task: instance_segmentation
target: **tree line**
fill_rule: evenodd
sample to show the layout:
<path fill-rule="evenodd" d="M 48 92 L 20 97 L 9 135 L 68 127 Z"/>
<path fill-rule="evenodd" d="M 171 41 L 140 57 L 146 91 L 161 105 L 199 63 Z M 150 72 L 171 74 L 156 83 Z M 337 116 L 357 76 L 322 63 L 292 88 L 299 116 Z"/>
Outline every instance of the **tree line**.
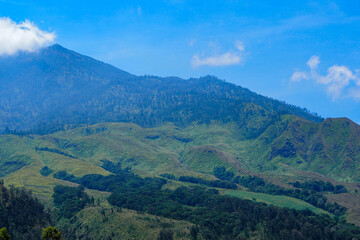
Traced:
<path fill-rule="evenodd" d="M 0 182 L 0 240 L 16 239 L 25 239 L 29 240 L 36 239 L 40 239 L 42 232 L 49 226 L 53 224 L 50 214 L 38 199 L 32 195 L 31 191 L 26 190 L 22 188 L 16 188 L 11 186 L 10 189 L 4 187 L 4 183 L 1 179 Z M 43 238 L 46 239 L 53 239 L 51 238 Z"/>
<path fill-rule="evenodd" d="M 330 187 L 329 183 L 322 183 L 318 192 L 312 189 L 318 189 L 313 186 L 317 183 L 316 182 L 310 183 L 293 183 L 297 186 L 303 189 L 288 189 L 269 183 L 265 181 L 261 178 L 256 176 L 236 176 L 230 171 L 226 171 L 225 167 L 216 167 L 213 172 L 216 177 L 220 179 L 226 180 L 243 186 L 247 188 L 253 192 L 264 193 L 272 195 L 282 195 L 300 199 L 317 207 L 327 211 L 337 216 L 340 216 L 346 213 L 346 208 L 336 203 L 329 203 L 326 198 L 321 192 L 328 188 L 321 188 L 321 186 L 327 186 L 331 189 L 337 193 L 340 191 L 346 191 L 345 187 L 341 185 Z"/>
<path fill-rule="evenodd" d="M 316 215 L 309 210 L 301 211 L 277 207 L 232 197 L 220 195 L 216 189 L 198 186 L 190 187 L 180 187 L 174 190 L 162 188 L 168 181 L 160 178 L 142 178 L 128 170 L 116 170 L 119 172 L 115 175 L 105 176 L 94 174 L 86 175 L 80 178 L 73 178 L 72 181 L 82 185 L 87 188 L 111 192 L 108 201 L 113 206 L 126 208 L 168 218 L 189 221 L 199 226 L 199 233 L 206 239 L 247 239 L 255 236 L 260 239 L 340 239 L 346 239 L 360 238 L 360 229 L 337 218 L 332 218 L 326 215 Z"/>

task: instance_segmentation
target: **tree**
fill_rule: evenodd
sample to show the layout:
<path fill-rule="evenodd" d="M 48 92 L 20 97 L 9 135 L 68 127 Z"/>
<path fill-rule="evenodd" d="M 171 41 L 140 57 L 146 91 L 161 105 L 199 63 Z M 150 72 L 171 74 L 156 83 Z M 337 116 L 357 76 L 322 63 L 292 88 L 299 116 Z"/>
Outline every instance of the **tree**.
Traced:
<path fill-rule="evenodd" d="M 173 233 L 174 235 L 173 231 L 169 230 L 161 230 L 159 233 L 158 238 L 157 236 L 157 240 L 173 240 Z"/>
<path fill-rule="evenodd" d="M 11 240 L 11 237 L 8 233 L 6 227 L 5 227 L 1 229 L 0 230 L 0 240 Z"/>
<path fill-rule="evenodd" d="M 61 232 L 55 227 L 48 227 L 44 229 L 43 228 L 42 235 L 42 239 L 49 240 L 61 240 Z"/>
<path fill-rule="evenodd" d="M 197 226 L 196 227 L 192 226 L 194 227 L 191 227 L 190 232 L 190 234 L 193 240 L 196 240 L 197 238 L 197 237 L 199 230 Z"/>

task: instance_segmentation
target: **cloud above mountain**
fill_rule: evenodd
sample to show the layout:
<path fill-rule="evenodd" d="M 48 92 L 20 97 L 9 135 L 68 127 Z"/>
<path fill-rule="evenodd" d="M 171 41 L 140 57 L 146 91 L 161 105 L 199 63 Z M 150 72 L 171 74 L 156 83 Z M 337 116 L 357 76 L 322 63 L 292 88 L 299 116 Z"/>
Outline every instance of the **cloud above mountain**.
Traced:
<path fill-rule="evenodd" d="M 192 58 L 191 63 L 192 67 L 195 68 L 203 66 L 209 66 L 213 67 L 224 66 L 239 64 L 243 59 L 243 53 L 245 50 L 245 48 L 242 42 L 238 41 L 235 44 L 235 46 L 236 50 L 230 50 L 224 53 L 211 56 L 200 56 L 199 54 L 195 54 Z"/>
<path fill-rule="evenodd" d="M 290 79 L 290 82 L 300 82 L 304 80 L 310 80 L 315 82 L 321 85 L 325 86 L 327 93 L 331 96 L 333 100 L 343 97 L 349 97 L 357 99 L 360 99 L 360 70 L 351 71 L 347 66 L 334 65 L 328 68 L 326 75 L 322 75 L 318 73 L 318 66 L 320 63 L 320 58 L 317 56 L 313 56 L 308 60 L 307 65 L 310 71 L 306 72 L 298 71 L 293 73 Z"/>
<path fill-rule="evenodd" d="M 17 23 L 13 21 L 9 18 L 0 18 L 0 55 L 11 55 L 15 54 L 20 51 L 32 52 L 42 47 L 50 45 L 54 42 L 56 37 L 55 33 L 51 32 L 42 31 L 35 25 L 31 22 L 27 20 L 23 22 Z"/>

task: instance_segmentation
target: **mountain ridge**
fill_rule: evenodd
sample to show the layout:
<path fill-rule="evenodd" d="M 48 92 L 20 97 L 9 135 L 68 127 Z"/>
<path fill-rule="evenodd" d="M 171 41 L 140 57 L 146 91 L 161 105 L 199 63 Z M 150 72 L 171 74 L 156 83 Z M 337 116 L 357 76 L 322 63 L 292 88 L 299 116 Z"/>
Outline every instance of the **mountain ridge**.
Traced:
<path fill-rule="evenodd" d="M 234 84 L 228 83 L 211 76 L 204 77 L 197 79 L 191 78 L 187 80 L 175 77 L 162 78 L 151 76 L 135 76 L 110 65 L 67 49 L 57 44 L 33 53 L 22 53 L 16 56 L 0 59 L 0 82 L 1 92 L 0 103 L 0 128 L 4 129 L 29 130 L 40 133 L 46 133 L 57 129 L 53 127 L 65 124 L 93 123 L 111 121 L 119 121 L 134 122 L 144 127 L 158 126 L 167 122 L 173 122 L 179 125 L 187 125 L 193 122 L 199 122 L 206 123 L 212 120 L 229 121 L 235 121 L 241 126 L 254 129 L 248 135 L 259 134 L 269 123 L 269 119 L 285 113 L 297 115 L 309 120 L 318 122 L 324 120 L 310 113 L 304 109 L 262 96 Z M 248 118 L 253 118 L 253 123 L 249 123 Z"/>
<path fill-rule="evenodd" d="M 48 203 L 56 185 L 66 185 L 83 184 L 89 194 L 104 201 L 104 206 L 98 206 L 99 214 L 103 214 L 104 207 L 123 205 L 117 201 L 109 202 L 105 200 L 111 193 L 105 189 L 92 187 L 85 184 L 88 178 L 110 179 L 119 171 L 140 181 L 139 176 L 152 181 L 166 183 L 158 192 L 160 199 L 172 191 L 178 191 L 187 187 L 216 188 L 211 190 L 225 196 L 231 189 L 231 195 L 257 202 L 327 215 L 332 218 L 333 214 L 359 225 L 357 217 L 360 211 L 355 200 L 360 189 L 356 182 L 360 180 L 360 126 L 346 118 L 324 119 L 302 108 L 260 95 L 247 89 L 211 76 L 185 79 L 174 77 L 136 76 L 94 59 L 66 49 L 58 44 L 34 53 L 22 53 L 9 60 L 0 59 L 0 129 L 5 129 L 5 134 L 0 136 L 0 176 L 6 183 L 33 190 L 35 194 Z M 305 189 L 297 189 L 291 184 L 300 180 L 299 186 L 308 186 L 317 181 L 335 186 L 343 186 L 337 197 L 334 192 L 312 192 Z M 79 212 L 80 221 L 96 218 Z M 223 175 L 217 175 L 214 169 L 223 169 Z M 99 227 L 110 226 L 105 221 Z M 138 188 L 129 188 L 130 193 Z M 321 219 L 320 214 L 313 219 Z"/>

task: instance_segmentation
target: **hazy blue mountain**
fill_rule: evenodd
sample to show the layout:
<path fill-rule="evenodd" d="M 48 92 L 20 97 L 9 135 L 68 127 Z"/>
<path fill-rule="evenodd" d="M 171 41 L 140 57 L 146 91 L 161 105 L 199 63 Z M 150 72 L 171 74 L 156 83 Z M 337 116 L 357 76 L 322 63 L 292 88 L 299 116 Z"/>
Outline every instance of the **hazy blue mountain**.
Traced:
<path fill-rule="evenodd" d="M 50 206 L 52 218 L 63 234 L 64 239 L 97 239 L 105 236 L 110 239 L 124 238 L 141 239 L 153 239 L 172 228 L 177 239 L 246 239 L 250 238 L 273 239 L 358 239 L 360 229 L 343 221 L 345 220 L 360 225 L 358 204 L 360 157 L 360 126 L 346 118 L 324 120 L 305 109 L 257 94 L 247 89 L 211 76 L 187 79 L 174 77 L 136 76 L 104 63 L 64 48 L 59 45 L 54 45 L 34 53 L 21 53 L 15 56 L 0 58 L 0 132 L 24 131 L 19 134 L 5 134 L 0 136 L 0 176 L 8 184 L 30 189 Z M 2 186 L 0 180 L 0 210 L 6 213 L 0 215 L 0 226 L 6 226 L 14 237 L 30 234 L 28 224 L 32 219 L 22 216 L 33 208 L 38 210 L 25 216 L 39 216 L 45 221 L 33 220 L 37 228 L 35 233 L 40 237 L 40 229 L 50 224 L 42 206 L 23 189 L 13 193 Z M 74 183 L 83 185 L 78 188 L 53 186 Z M 327 186 L 327 190 L 314 190 L 317 185 Z M 18 136 L 26 132 L 43 134 Z M 161 217 L 163 223 L 170 221 L 172 225 L 159 223 Z M 67 124 L 73 124 L 60 131 Z M 24 205 L 36 207 L 23 208 Z M 144 234 L 142 238 L 135 234 Z"/>
<path fill-rule="evenodd" d="M 64 48 L 57 44 L 33 53 L 21 53 L 16 56 L 0 58 L 0 129 L 7 128 L 21 130 L 26 130 L 30 129 L 45 132 L 58 127 L 65 123 L 77 124 L 82 123 L 93 123 L 107 121 L 130 121 L 147 127 L 159 125 L 169 121 L 179 125 L 186 125 L 193 122 L 207 123 L 213 120 L 226 121 L 233 121 L 246 130 L 248 136 L 256 135 L 263 131 L 269 124 L 281 114 L 286 113 L 296 115 L 311 121 L 323 121 L 320 117 L 316 116 L 301 108 L 259 95 L 246 89 L 210 76 L 197 79 L 190 79 L 186 80 L 175 77 L 163 78 L 151 76 L 136 76 L 99 61 Z"/>

